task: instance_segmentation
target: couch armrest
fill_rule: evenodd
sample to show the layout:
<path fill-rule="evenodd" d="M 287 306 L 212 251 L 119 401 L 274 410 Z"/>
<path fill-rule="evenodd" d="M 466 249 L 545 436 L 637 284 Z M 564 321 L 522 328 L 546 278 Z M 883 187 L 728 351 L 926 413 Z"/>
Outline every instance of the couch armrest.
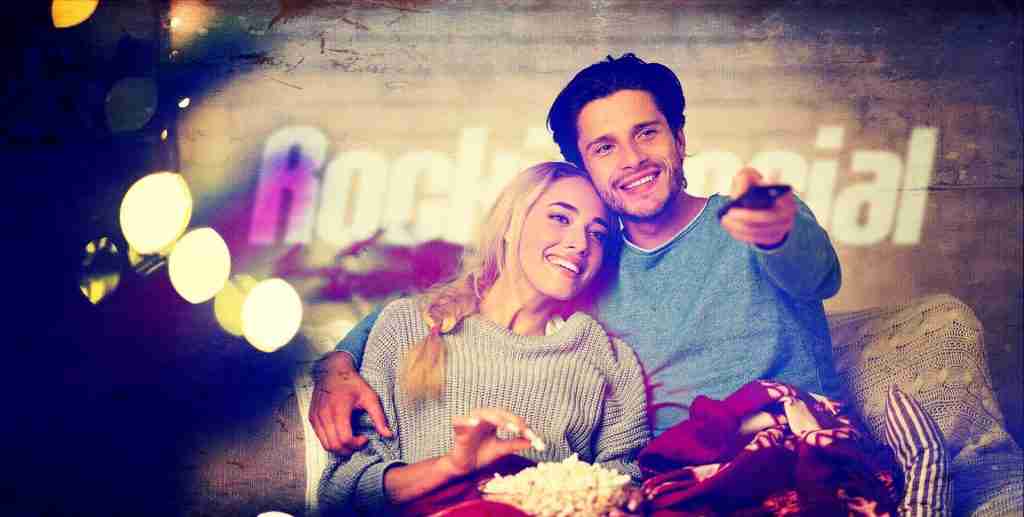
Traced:
<path fill-rule="evenodd" d="M 872 433 L 881 441 L 884 430 L 885 395 L 889 386 L 895 384 L 918 401 L 938 424 L 953 463 L 954 502 L 956 515 L 1019 513 L 1024 505 L 1020 467 L 1023 456 L 1020 449 L 1006 430 L 1004 418 L 996 399 L 988 366 L 982 325 L 972 310 L 960 300 L 948 295 L 932 295 L 894 306 L 828 315 L 836 369 L 847 400 L 854 404 Z"/>

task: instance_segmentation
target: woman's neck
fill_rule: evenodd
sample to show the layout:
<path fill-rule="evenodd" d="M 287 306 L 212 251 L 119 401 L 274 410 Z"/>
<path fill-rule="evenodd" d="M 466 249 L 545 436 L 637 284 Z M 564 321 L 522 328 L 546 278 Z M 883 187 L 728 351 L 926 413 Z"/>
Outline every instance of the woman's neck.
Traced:
<path fill-rule="evenodd" d="M 516 286 L 513 281 L 508 280 L 508 275 L 502 275 L 486 293 L 480 303 L 480 313 L 485 317 L 519 335 L 544 335 L 547 323 L 554 313 L 554 305 L 553 300 L 538 293 L 524 294 L 524 291 L 533 291 L 522 286 Z"/>

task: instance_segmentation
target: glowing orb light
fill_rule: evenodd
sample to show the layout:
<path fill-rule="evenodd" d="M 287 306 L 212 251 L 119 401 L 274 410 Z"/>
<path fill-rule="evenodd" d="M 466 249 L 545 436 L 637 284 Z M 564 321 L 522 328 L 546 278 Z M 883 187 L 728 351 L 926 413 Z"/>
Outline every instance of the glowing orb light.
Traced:
<path fill-rule="evenodd" d="M 243 335 L 252 346 L 263 352 L 273 352 L 285 345 L 295 336 L 301 325 L 303 308 L 301 300 L 295 289 L 282 279 L 272 278 L 263 281 L 253 287 L 243 303 L 242 312 Z"/>
<path fill-rule="evenodd" d="M 214 297 L 225 285 L 230 275 L 231 265 L 230 251 L 222 237 L 213 228 L 199 228 L 184 235 L 175 245 L 168 259 L 168 269 L 171 282 L 176 291 L 186 300 L 194 304 L 202 303 Z"/>
<path fill-rule="evenodd" d="M 97 304 L 108 296 L 118 287 L 120 280 L 121 260 L 117 246 L 107 236 L 88 242 L 85 250 L 79 282 L 81 292 L 93 305 Z"/>
<path fill-rule="evenodd" d="M 55 28 L 69 28 L 80 24 L 89 19 L 96 10 L 100 0 L 53 0 L 51 7 L 51 14 Z"/>
<path fill-rule="evenodd" d="M 239 274 L 230 279 L 216 295 L 214 301 L 214 311 L 216 319 L 222 328 L 231 335 L 242 337 L 243 333 L 242 314 L 242 307 L 247 295 L 258 282 L 252 277 L 244 274 Z"/>
<path fill-rule="evenodd" d="M 158 96 L 156 83 L 152 78 L 138 77 L 127 77 L 120 80 L 112 87 L 105 100 L 105 108 L 107 123 L 112 132 L 138 131 L 148 123 L 156 112 Z"/>
<path fill-rule="evenodd" d="M 189 97 L 185 97 L 180 100 L 178 104 L 179 108 L 184 109 L 186 108 L 190 105 L 190 101 L 191 102 Z"/>
<path fill-rule="evenodd" d="M 276 511 L 271 511 L 267 512 L 263 512 L 257 515 L 257 517 L 293 517 L 292 515 L 284 512 Z"/>
<path fill-rule="evenodd" d="M 187 227 L 191 216 L 192 200 L 187 184 L 181 175 L 170 172 L 158 172 L 146 176 L 138 180 L 130 187 L 121 203 L 119 217 L 120 226 L 126 240 L 137 253 L 145 255 L 159 252 L 174 243 Z"/>

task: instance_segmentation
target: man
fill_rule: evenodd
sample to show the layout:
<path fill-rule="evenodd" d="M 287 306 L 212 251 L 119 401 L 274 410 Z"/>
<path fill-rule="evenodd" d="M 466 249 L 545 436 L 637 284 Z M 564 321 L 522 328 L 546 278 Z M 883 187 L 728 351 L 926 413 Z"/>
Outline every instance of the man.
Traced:
<path fill-rule="evenodd" d="M 666 67 L 628 54 L 591 65 L 576 75 L 553 102 L 547 121 L 565 158 L 588 171 L 604 201 L 621 216 L 625 239 L 616 280 L 599 304 L 599 318 L 633 347 L 644 364 L 652 392 L 651 405 L 655 435 L 686 418 L 688 404 L 699 394 L 721 399 L 754 378 L 784 381 L 808 391 L 834 395 L 836 389 L 830 339 L 822 301 L 838 292 L 841 280 L 840 264 L 828 237 L 806 206 L 790 193 L 778 198 L 772 207 L 759 210 L 732 208 L 718 221 L 717 212 L 730 201 L 722 196 L 699 198 L 685 192 L 685 99 L 679 79 Z M 323 362 L 309 413 L 312 425 L 325 448 L 345 456 L 366 444 L 366 437 L 352 435 L 351 414 L 357 407 L 367 412 L 380 434 L 391 436 L 375 394 L 360 380 L 356 369 L 376 313 L 362 321 Z M 763 181 L 759 173 L 748 167 L 734 176 L 731 193 L 734 198 Z"/>

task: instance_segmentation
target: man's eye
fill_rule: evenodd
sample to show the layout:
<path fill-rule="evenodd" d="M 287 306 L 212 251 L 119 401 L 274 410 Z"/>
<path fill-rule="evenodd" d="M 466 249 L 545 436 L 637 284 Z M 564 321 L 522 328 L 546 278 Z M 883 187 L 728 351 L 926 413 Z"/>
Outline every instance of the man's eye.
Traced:
<path fill-rule="evenodd" d="M 593 148 L 593 153 L 600 156 L 610 153 L 613 147 L 611 144 L 601 144 Z"/>

